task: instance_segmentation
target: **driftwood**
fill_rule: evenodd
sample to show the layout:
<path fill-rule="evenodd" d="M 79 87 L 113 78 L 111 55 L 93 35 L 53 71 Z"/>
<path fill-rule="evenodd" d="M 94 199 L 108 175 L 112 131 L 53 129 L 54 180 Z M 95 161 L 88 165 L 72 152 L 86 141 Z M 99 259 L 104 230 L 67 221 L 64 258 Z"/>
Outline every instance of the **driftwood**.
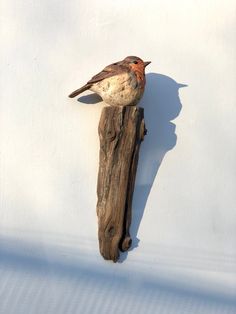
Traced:
<path fill-rule="evenodd" d="M 124 251 L 128 250 L 131 246 L 132 240 L 130 236 L 129 229 L 131 222 L 132 199 L 133 195 L 138 159 L 140 145 L 146 133 L 144 121 L 144 109 L 135 106 L 125 107 L 105 107 L 102 112 L 99 124 L 100 152 L 99 171 L 98 175 L 97 192 L 98 199 L 97 204 L 98 226 L 98 235 L 100 252 L 104 259 L 117 261 L 119 257 L 119 250 Z"/>

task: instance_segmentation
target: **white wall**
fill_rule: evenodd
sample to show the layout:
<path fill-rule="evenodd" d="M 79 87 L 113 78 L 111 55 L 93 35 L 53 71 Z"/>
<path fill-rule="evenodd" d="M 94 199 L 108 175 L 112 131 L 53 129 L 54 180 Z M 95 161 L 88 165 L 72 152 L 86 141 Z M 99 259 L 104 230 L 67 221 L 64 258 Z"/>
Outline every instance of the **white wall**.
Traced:
<path fill-rule="evenodd" d="M 1 5 L 1 110 L 0 126 L 1 170 L 0 210 L 1 254 L 0 267 L 3 302 L 0 306 L 0 313 L 208 313 L 231 313 L 235 312 L 236 200 L 235 187 L 236 183 L 235 62 L 235 2 L 230 0 L 150 1 L 81 1 L 24 1 L 2 0 Z M 135 248 L 120 258 L 124 262 L 113 265 L 100 259 L 97 242 L 96 191 L 99 146 L 97 127 L 103 103 L 90 104 L 97 99 L 86 97 L 80 102 L 66 97 L 69 93 L 83 84 L 107 64 L 122 59 L 128 55 L 136 55 L 153 62 L 147 69 L 147 88 L 140 105 L 144 107 L 148 133 L 142 146 L 134 198 L 132 234 Z M 180 89 L 178 84 L 189 85 Z"/>

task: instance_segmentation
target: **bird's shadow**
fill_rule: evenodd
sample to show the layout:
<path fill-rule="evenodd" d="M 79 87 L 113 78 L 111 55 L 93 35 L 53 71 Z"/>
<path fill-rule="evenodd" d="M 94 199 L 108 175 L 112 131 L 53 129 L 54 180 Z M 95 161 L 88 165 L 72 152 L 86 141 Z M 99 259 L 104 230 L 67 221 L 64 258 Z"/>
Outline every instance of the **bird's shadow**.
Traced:
<path fill-rule="evenodd" d="M 77 101 L 85 104 L 95 104 L 102 101 L 102 99 L 99 95 L 95 93 L 90 93 L 92 94 L 85 95 L 78 98 Z"/>
<path fill-rule="evenodd" d="M 140 105 L 144 108 L 145 122 L 147 130 L 147 134 L 141 146 L 135 188 L 133 197 L 132 214 L 132 221 L 130 231 L 132 242 L 131 250 L 138 246 L 139 240 L 137 236 L 139 228 L 150 192 L 161 164 L 166 153 L 175 147 L 177 140 L 177 136 L 175 133 L 176 125 L 171 121 L 177 117 L 180 113 L 182 106 L 179 96 L 179 88 L 188 86 L 187 85 L 178 83 L 174 80 L 166 75 L 154 73 L 150 73 L 146 75 L 146 80 L 147 80 L 145 93 Z M 125 252 L 120 256 L 120 262 L 124 261 L 129 253 Z"/>

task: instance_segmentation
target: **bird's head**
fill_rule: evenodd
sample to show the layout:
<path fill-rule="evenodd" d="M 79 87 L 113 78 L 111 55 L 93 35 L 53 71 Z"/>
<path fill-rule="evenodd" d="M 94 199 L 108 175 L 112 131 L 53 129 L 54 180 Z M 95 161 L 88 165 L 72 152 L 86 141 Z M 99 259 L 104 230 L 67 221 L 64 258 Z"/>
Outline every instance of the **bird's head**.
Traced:
<path fill-rule="evenodd" d="M 151 62 L 152 61 L 148 61 L 144 62 L 141 58 L 134 56 L 129 56 L 124 59 L 124 62 L 128 64 L 128 65 L 132 70 L 140 72 L 144 72 L 146 66 L 150 64 Z"/>

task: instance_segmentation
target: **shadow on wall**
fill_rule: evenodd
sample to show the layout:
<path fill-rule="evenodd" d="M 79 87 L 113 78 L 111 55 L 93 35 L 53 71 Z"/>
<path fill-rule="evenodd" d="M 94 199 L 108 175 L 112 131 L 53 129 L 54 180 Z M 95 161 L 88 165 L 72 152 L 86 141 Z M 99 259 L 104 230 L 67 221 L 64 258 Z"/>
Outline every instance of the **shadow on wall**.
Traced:
<path fill-rule="evenodd" d="M 102 98 L 97 94 L 95 93 L 91 93 L 93 94 L 89 94 L 84 96 L 80 96 L 77 100 L 79 102 L 86 104 L 95 104 L 102 101 Z"/>
<path fill-rule="evenodd" d="M 182 106 L 179 96 L 179 88 L 188 86 L 187 85 L 179 84 L 171 78 L 161 74 L 151 73 L 146 75 L 146 79 L 147 81 L 145 93 L 140 105 L 145 109 L 145 122 L 148 133 L 144 141 L 141 146 L 133 202 L 133 215 L 131 229 L 131 236 L 133 240 L 132 248 L 138 247 L 138 241 L 137 235 L 140 224 L 142 218 L 149 194 L 160 166 L 164 157 L 167 152 L 175 147 L 177 139 L 175 132 L 176 125 L 170 121 L 174 119 L 178 116 L 181 110 Z"/>

